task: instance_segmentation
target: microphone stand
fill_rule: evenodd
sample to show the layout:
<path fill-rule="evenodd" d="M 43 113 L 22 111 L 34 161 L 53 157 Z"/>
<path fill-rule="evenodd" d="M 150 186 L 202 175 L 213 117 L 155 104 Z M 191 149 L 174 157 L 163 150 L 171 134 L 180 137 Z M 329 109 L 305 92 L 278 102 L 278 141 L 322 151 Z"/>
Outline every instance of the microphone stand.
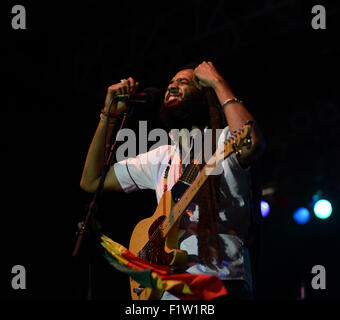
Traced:
<path fill-rule="evenodd" d="M 79 252 L 85 236 L 88 231 L 90 223 L 93 218 L 98 211 L 99 204 L 103 190 L 104 182 L 107 174 L 109 170 L 113 163 L 114 159 L 113 155 L 115 150 L 117 139 L 117 135 L 119 131 L 124 125 L 128 117 L 132 116 L 134 109 L 134 107 L 130 105 L 130 102 L 136 102 L 132 100 L 126 102 L 128 108 L 128 112 L 124 114 L 123 118 L 121 122 L 115 138 L 112 144 L 112 138 L 117 128 L 118 120 L 115 125 L 110 135 L 108 148 L 106 148 L 106 140 L 104 143 L 104 160 L 100 182 L 98 187 L 88 208 L 88 211 L 85 219 L 78 233 L 76 243 L 72 255 L 75 258 L 79 257 Z M 93 263 L 89 262 L 89 280 L 88 299 L 91 300 L 93 299 Z M 107 135 L 109 116 L 106 120 L 105 140 Z M 110 112 L 111 107 L 114 100 L 112 100 L 108 112 Z M 108 149 L 110 152 L 107 154 Z"/>

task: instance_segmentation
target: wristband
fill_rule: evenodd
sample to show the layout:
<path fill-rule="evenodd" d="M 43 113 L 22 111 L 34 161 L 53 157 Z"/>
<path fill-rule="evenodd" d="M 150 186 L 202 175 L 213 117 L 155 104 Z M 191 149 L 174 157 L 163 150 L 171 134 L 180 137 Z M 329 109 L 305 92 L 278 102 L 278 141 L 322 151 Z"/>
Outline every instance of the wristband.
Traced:
<path fill-rule="evenodd" d="M 228 100 L 224 101 L 221 107 L 223 111 L 224 111 L 228 104 L 233 103 L 241 103 L 242 105 L 242 101 L 236 98 L 229 98 L 231 99 L 226 99 Z"/>
<path fill-rule="evenodd" d="M 108 124 L 111 125 L 115 124 L 116 122 L 116 119 L 114 118 L 110 117 L 107 112 L 102 111 L 100 114 L 100 120 L 103 121 L 107 121 L 107 118 L 110 118 L 115 119 L 114 121 L 108 121 Z"/>

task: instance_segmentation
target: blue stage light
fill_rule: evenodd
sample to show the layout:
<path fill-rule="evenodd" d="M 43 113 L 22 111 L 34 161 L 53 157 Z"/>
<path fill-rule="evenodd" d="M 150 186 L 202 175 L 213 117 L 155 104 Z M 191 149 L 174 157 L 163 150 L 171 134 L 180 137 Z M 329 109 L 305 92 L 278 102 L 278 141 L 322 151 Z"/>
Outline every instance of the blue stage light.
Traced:
<path fill-rule="evenodd" d="M 293 217 L 296 223 L 301 224 L 305 224 L 309 221 L 310 217 L 310 213 L 309 210 L 303 207 L 301 207 L 294 211 Z"/>
<path fill-rule="evenodd" d="M 314 213 L 316 216 L 317 217 L 321 219 L 328 219 L 332 212 L 332 207 L 331 203 L 327 200 L 323 199 L 319 199 L 314 205 Z"/>
<path fill-rule="evenodd" d="M 269 204 L 265 201 L 261 200 L 261 211 L 262 217 L 266 217 L 269 213 L 270 212 L 270 208 Z"/>

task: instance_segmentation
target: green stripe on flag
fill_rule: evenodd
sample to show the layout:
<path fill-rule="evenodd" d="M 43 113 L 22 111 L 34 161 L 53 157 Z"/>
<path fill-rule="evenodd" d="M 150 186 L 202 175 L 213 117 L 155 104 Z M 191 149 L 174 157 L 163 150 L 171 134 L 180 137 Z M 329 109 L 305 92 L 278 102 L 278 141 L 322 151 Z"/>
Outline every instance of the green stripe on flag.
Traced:
<path fill-rule="evenodd" d="M 105 259 L 117 270 L 126 274 L 131 277 L 137 282 L 143 286 L 146 287 L 152 288 L 156 288 L 157 284 L 155 280 L 152 276 L 152 270 L 148 269 L 140 270 L 135 270 L 127 266 L 122 264 L 108 251 L 107 251 L 105 247 L 104 255 Z"/>

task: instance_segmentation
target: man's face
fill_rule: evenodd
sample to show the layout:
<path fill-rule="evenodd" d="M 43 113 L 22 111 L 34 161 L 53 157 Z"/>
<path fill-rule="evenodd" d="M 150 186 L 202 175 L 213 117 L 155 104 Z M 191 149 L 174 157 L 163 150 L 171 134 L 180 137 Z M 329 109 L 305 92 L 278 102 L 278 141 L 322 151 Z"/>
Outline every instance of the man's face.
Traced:
<path fill-rule="evenodd" d="M 183 101 L 190 97 L 191 93 L 198 91 L 194 84 L 193 80 L 194 70 L 190 69 L 186 69 L 181 71 L 180 71 L 173 77 L 169 83 L 164 99 L 164 104 L 170 107 L 176 107 L 179 103 Z"/>
<path fill-rule="evenodd" d="M 191 128 L 193 125 L 200 126 L 205 126 L 209 117 L 208 107 L 203 93 L 199 90 L 198 90 L 193 81 L 194 74 L 194 70 L 190 69 L 185 69 L 180 71 L 171 79 L 164 97 L 164 102 L 160 112 L 160 116 L 161 120 L 168 128 L 173 129 Z"/>

